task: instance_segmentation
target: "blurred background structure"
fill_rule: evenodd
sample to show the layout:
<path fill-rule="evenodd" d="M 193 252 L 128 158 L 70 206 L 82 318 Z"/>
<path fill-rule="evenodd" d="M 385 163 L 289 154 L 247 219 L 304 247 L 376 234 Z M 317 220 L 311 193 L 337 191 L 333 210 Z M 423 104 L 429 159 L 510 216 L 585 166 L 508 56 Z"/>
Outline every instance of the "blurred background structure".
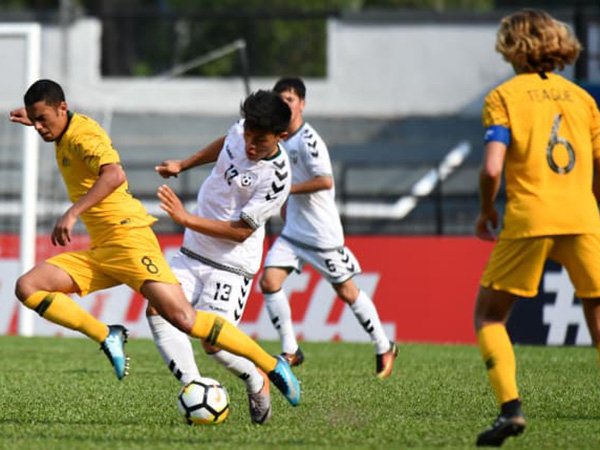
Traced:
<path fill-rule="evenodd" d="M 490 88 L 511 75 L 511 69 L 494 50 L 495 32 L 500 17 L 520 7 L 542 7 L 574 28 L 585 49 L 576 66 L 564 72 L 596 95 L 600 84 L 600 11 L 596 1 L 416 0 L 4 0 L 0 6 L 0 24 L 39 23 L 42 27 L 40 76 L 55 79 L 64 86 L 71 108 L 92 115 L 108 129 L 129 176 L 131 190 L 158 216 L 155 189 L 163 182 L 152 169 L 160 160 L 184 157 L 223 133 L 237 116 L 239 103 L 250 90 L 270 88 L 281 75 L 303 76 L 308 88 L 306 116 L 329 144 L 335 168 L 337 195 L 347 234 L 470 235 L 478 208 L 477 187 L 482 135 L 479 115 L 483 97 Z M 20 219 L 21 136 L 19 128 L 3 119 L 0 124 L 0 233 L 17 232 Z M 41 144 L 39 181 L 39 230 L 47 233 L 62 210 L 66 197 L 47 144 Z M 190 204 L 209 168 L 188 172 L 169 182 Z M 0 90 L 1 115 L 20 104 L 23 92 Z M 0 85 L 10 86 L 14 74 L 4 69 L 0 75 Z M 168 220 L 160 220 L 157 231 L 180 231 Z M 10 67 L 12 55 L 4 54 L 3 67 Z"/>

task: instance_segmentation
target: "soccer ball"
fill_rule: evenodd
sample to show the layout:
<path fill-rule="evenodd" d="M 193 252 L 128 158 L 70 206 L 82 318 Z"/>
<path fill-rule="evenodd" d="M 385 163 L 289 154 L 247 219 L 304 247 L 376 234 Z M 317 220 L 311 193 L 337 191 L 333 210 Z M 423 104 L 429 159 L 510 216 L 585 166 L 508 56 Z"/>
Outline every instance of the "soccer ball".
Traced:
<path fill-rule="evenodd" d="M 177 405 L 180 412 L 184 418 L 185 422 L 191 425 L 202 424 L 217 424 L 225 421 L 229 414 L 229 398 L 226 389 L 217 381 L 208 377 L 203 377 L 187 384 L 181 389 L 178 395 Z"/>

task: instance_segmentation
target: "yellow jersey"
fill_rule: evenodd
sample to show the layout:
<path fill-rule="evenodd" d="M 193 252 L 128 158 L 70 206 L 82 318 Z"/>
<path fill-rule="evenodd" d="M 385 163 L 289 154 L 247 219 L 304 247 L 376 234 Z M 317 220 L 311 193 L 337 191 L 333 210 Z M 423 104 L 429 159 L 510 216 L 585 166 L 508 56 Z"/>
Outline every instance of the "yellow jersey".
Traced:
<path fill-rule="evenodd" d="M 527 73 L 517 75 L 492 90 L 485 99 L 483 111 L 483 123 L 488 133 L 493 134 L 495 129 L 501 129 L 505 134 L 507 147 L 504 170 L 505 187 L 507 200 L 501 237 L 510 238 L 567 234 L 600 233 L 600 217 L 597 203 L 592 191 L 593 173 L 593 159 L 600 158 L 600 116 L 595 101 L 586 91 L 559 75 L 551 73 Z"/>
<path fill-rule="evenodd" d="M 55 142 L 56 160 L 67 189 L 70 200 L 74 203 L 89 191 L 98 178 L 100 169 L 104 165 L 113 163 L 120 164 L 120 159 L 118 153 L 113 147 L 110 139 L 107 134 L 97 122 L 92 119 L 81 114 L 69 113 L 70 120 L 66 129 L 59 141 Z M 158 220 L 147 213 L 141 202 L 133 197 L 128 190 L 128 183 L 125 182 L 100 202 L 87 210 L 80 216 L 89 234 L 93 248 L 114 239 L 122 239 L 123 233 L 127 228 L 148 226 Z"/>

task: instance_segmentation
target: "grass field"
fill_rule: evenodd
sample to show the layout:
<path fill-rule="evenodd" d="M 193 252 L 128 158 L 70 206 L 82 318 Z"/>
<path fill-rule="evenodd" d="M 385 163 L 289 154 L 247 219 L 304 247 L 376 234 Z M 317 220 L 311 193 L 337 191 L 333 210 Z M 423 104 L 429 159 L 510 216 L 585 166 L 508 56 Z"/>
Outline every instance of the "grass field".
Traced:
<path fill-rule="evenodd" d="M 241 383 L 203 355 L 198 356 L 202 374 L 222 381 L 229 390 L 233 411 L 224 425 L 192 427 L 182 423 L 176 408 L 178 385 L 165 368 L 151 340 L 134 339 L 127 345 L 132 361 L 131 375 L 123 382 L 117 382 L 105 357 L 92 342 L 82 339 L 0 337 L 0 449 L 146 449 L 307 449 L 340 448 L 346 449 L 473 448 L 476 434 L 494 419 L 496 408 L 476 346 L 403 345 L 393 377 L 381 383 L 373 377 L 374 364 L 371 345 L 362 344 L 330 343 L 303 343 L 307 362 L 295 371 L 303 384 L 302 404 L 294 409 L 274 389 L 273 396 L 274 417 L 270 423 L 261 427 L 250 424 L 247 408 L 247 400 Z M 503 448 L 542 449 L 598 448 L 600 444 L 600 403 L 599 374 L 595 351 L 589 348 L 517 347 L 521 392 L 524 398 L 529 427 L 521 437 L 507 441 Z M 266 349 L 277 352 L 276 343 L 266 342 Z"/>

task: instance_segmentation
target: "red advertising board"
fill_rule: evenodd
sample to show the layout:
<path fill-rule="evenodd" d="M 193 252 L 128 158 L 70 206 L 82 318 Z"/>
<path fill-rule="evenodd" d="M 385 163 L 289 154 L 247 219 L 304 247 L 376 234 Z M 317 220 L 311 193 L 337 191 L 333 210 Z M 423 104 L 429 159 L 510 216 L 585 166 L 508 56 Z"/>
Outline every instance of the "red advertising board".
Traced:
<path fill-rule="evenodd" d="M 479 278 L 491 249 L 490 245 L 469 237 L 406 237 L 384 236 L 350 236 L 346 242 L 360 261 L 363 272 L 356 280 L 358 285 L 373 298 L 387 332 L 397 341 L 468 343 L 476 342 L 472 326 L 472 311 Z M 335 297 L 334 291 L 312 268 L 306 267 L 301 274 L 290 278 L 286 286 L 292 307 L 294 324 L 300 338 L 308 340 L 336 340 L 367 341 L 367 337 L 345 305 Z M 144 316 L 144 300 L 127 288 L 117 289 L 116 293 L 109 291 L 93 294 L 82 300 L 83 304 L 96 315 L 125 323 L 138 335 L 149 335 Z M 241 327 L 256 338 L 275 339 L 276 335 L 269 321 L 255 281 Z M 0 239 L 0 259 L 14 260 L 18 252 L 18 237 L 3 235 Z M 38 261 L 65 249 L 52 246 L 48 237 L 41 237 L 38 242 Z M 167 255 L 176 250 L 181 241 L 181 235 L 161 235 L 159 239 Z M 13 319 L 0 324 L 2 334 L 16 332 L 16 315 L 20 307 L 15 300 L 9 314 Z M 67 334 L 64 330 L 58 331 L 36 322 L 36 327 L 44 334 Z M 87 246 L 87 238 L 76 238 L 68 250 Z M 2 279 L 3 287 L 14 286 L 14 279 Z M 3 289 L 3 295 L 7 295 L 10 289 Z"/>

